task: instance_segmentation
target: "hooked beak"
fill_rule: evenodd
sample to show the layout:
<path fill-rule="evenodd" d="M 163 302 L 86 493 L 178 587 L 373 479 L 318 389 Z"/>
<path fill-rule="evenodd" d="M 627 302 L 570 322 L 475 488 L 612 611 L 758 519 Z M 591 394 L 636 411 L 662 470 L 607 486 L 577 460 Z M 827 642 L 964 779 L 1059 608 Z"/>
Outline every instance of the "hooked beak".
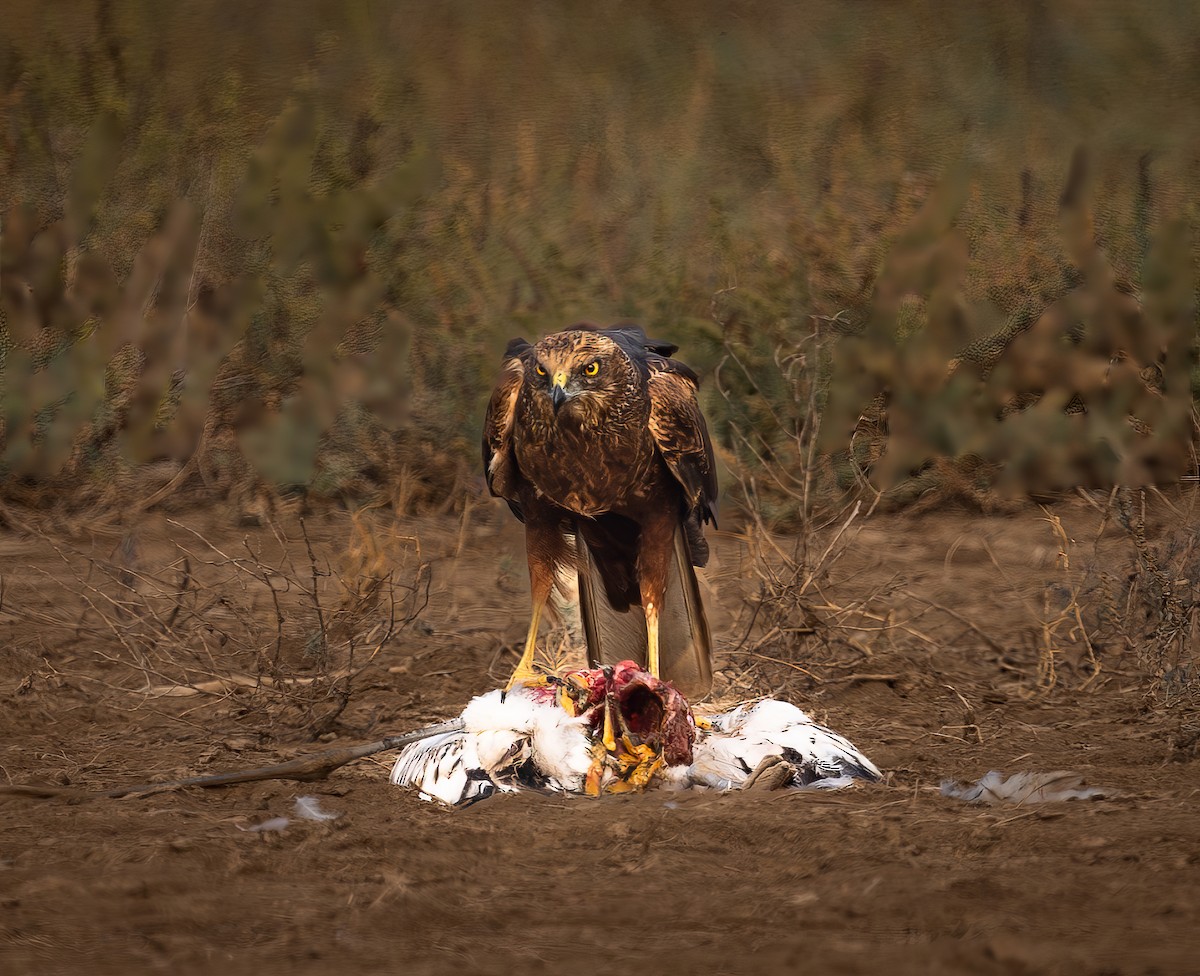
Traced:
<path fill-rule="evenodd" d="M 550 397 L 555 413 L 557 413 L 562 404 L 568 399 L 568 395 L 565 389 L 567 378 L 565 373 L 559 372 L 553 376 L 553 383 L 550 390 Z"/>

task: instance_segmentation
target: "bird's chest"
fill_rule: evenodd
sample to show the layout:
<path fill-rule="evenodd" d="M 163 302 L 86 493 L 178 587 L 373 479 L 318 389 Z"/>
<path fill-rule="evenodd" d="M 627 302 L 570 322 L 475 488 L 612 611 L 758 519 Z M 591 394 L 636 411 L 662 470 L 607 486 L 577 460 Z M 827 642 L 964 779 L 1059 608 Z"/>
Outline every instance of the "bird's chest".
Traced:
<path fill-rule="evenodd" d="M 654 477 L 658 461 L 655 447 L 646 427 L 635 422 L 579 425 L 549 417 L 532 415 L 524 418 L 525 423 L 518 423 L 514 438 L 517 463 L 525 477 L 539 493 L 560 507 L 580 515 L 592 516 L 625 509 L 642 498 Z"/>

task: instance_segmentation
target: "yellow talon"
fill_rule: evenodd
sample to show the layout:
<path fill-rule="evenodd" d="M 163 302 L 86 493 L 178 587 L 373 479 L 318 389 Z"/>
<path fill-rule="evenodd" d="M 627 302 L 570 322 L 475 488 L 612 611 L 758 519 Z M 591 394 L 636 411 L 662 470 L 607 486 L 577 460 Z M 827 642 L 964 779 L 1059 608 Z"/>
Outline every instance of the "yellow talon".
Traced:
<path fill-rule="evenodd" d="M 607 753 L 615 753 L 617 745 L 614 728 L 612 713 L 614 706 L 610 698 L 606 698 L 604 709 L 604 725 L 602 739 L 602 743 Z"/>
<path fill-rule="evenodd" d="M 592 746 L 592 763 L 585 780 L 585 793 L 589 796 L 599 796 L 603 783 L 603 778 L 608 756 L 607 752 L 602 750 L 601 745 Z"/>

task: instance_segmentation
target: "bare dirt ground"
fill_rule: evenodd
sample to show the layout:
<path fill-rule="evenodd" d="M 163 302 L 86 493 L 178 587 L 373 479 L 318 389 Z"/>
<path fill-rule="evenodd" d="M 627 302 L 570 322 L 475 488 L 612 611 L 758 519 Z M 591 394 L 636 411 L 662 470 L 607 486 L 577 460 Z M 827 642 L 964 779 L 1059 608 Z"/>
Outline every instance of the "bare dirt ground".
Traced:
<path fill-rule="evenodd" d="M 1055 625 L 1055 687 L 1038 690 L 1048 662 L 1038 645 L 1065 592 L 1091 612 L 1100 598 L 1084 584 L 1088 567 L 1124 578 L 1132 553 L 1125 531 L 1078 498 L 1054 506 L 1072 540 L 1070 572 L 1038 508 L 993 517 L 952 511 L 871 517 L 822 590 L 833 603 L 891 582 L 881 629 L 812 640 L 792 656 L 749 627 L 756 580 L 744 535 L 719 532 L 707 581 L 720 667 L 716 697 L 725 703 L 767 692 L 789 698 L 849 737 L 887 773 L 887 783 L 833 794 L 665 794 L 585 799 L 528 795 L 496 798 L 464 810 L 442 809 L 388 785 L 388 754 L 343 767 L 322 783 L 270 782 L 212 790 L 178 789 L 125 799 L 0 797 L 0 970 L 6 973 L 256 972 L 263 973 L 618 972 L 1195 973 L 1200 901 L 1196 679 L 1177 670 L 1154 696 L 1134 652 L 1100 641 L 1098 677 L 1066 625 Z M 380 604 L 368 602 L 355 662 L 315 647 L 301 588 L 317 564 L 333 648 L 336 566 L 346 564 L 349 516 L 338 511 L 306 520 L 314 561 L 291 527 L 283 625 L 275 626 L 269 592 L 245 581 L 282 550 L 268 527 L 231 528 L 228 513 L 209 511 L 150 517 L 122 542 L 121 529 L 0 537 L 4 590 L 0 635 L 0 782 L 96 789 L 272 763 L 333 745 L 368 741 L 455 715 L 471 696 L 498 685 L 513 665 L 528 613 L 520 529 L 501 507 L 479 504 L 469 518 L 402 522 L 410 578 L 429 582 L 401 592 L 401 619 L 422 610 L 378 647 Z M 990 770 L 1074 770 L 1115 797 L 1035 806 L 973 807 L 939 794 L 942 779 L 974 780 Z M 291 812 L 299 795 L 314 795 L 340 818 L 326 823 L 296 820 L 279 833 L 244 829 Z M 1183 528 L 1182 515 L 1159 504 L 1146 519 L 1151 543 Z M 180 581 L 176 596 L 146 597 L 150 573 Z M 128 584 L 129 600 L 113 599 L 112 579 Z M 181 698 L 181 677 L 208 690 Z"/>

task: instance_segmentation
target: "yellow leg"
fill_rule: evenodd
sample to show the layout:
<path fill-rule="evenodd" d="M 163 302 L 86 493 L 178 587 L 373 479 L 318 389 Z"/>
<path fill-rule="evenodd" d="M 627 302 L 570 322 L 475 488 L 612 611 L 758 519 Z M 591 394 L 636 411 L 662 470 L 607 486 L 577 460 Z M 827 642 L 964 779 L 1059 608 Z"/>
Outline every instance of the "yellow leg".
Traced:
<path fill-rule="evenodd" d="M 505 687 L 506 691 L 510 690 L 516 685 L 536 676 L 533 667 L 538 630 L 545 602 L 534 602 L 531 622 L 523 654 L 517 666 Z"/>
<path fill-rule="evenodd" d="M 604 709 L 604 721 L 602 741 L 607 753 L 614 753 L 617 745 L 614 728 L 613 711 L 618 707 L 613 697 L 610 693 L 606 698 Z"/>
<path fill-rule="evenodd" d="M 659 655 L 659 618 L 658 609 L 653 602 L 648 602 L 645 608 L 647 635 L 647 669 L 655 678 L 661 678 Z"/>

